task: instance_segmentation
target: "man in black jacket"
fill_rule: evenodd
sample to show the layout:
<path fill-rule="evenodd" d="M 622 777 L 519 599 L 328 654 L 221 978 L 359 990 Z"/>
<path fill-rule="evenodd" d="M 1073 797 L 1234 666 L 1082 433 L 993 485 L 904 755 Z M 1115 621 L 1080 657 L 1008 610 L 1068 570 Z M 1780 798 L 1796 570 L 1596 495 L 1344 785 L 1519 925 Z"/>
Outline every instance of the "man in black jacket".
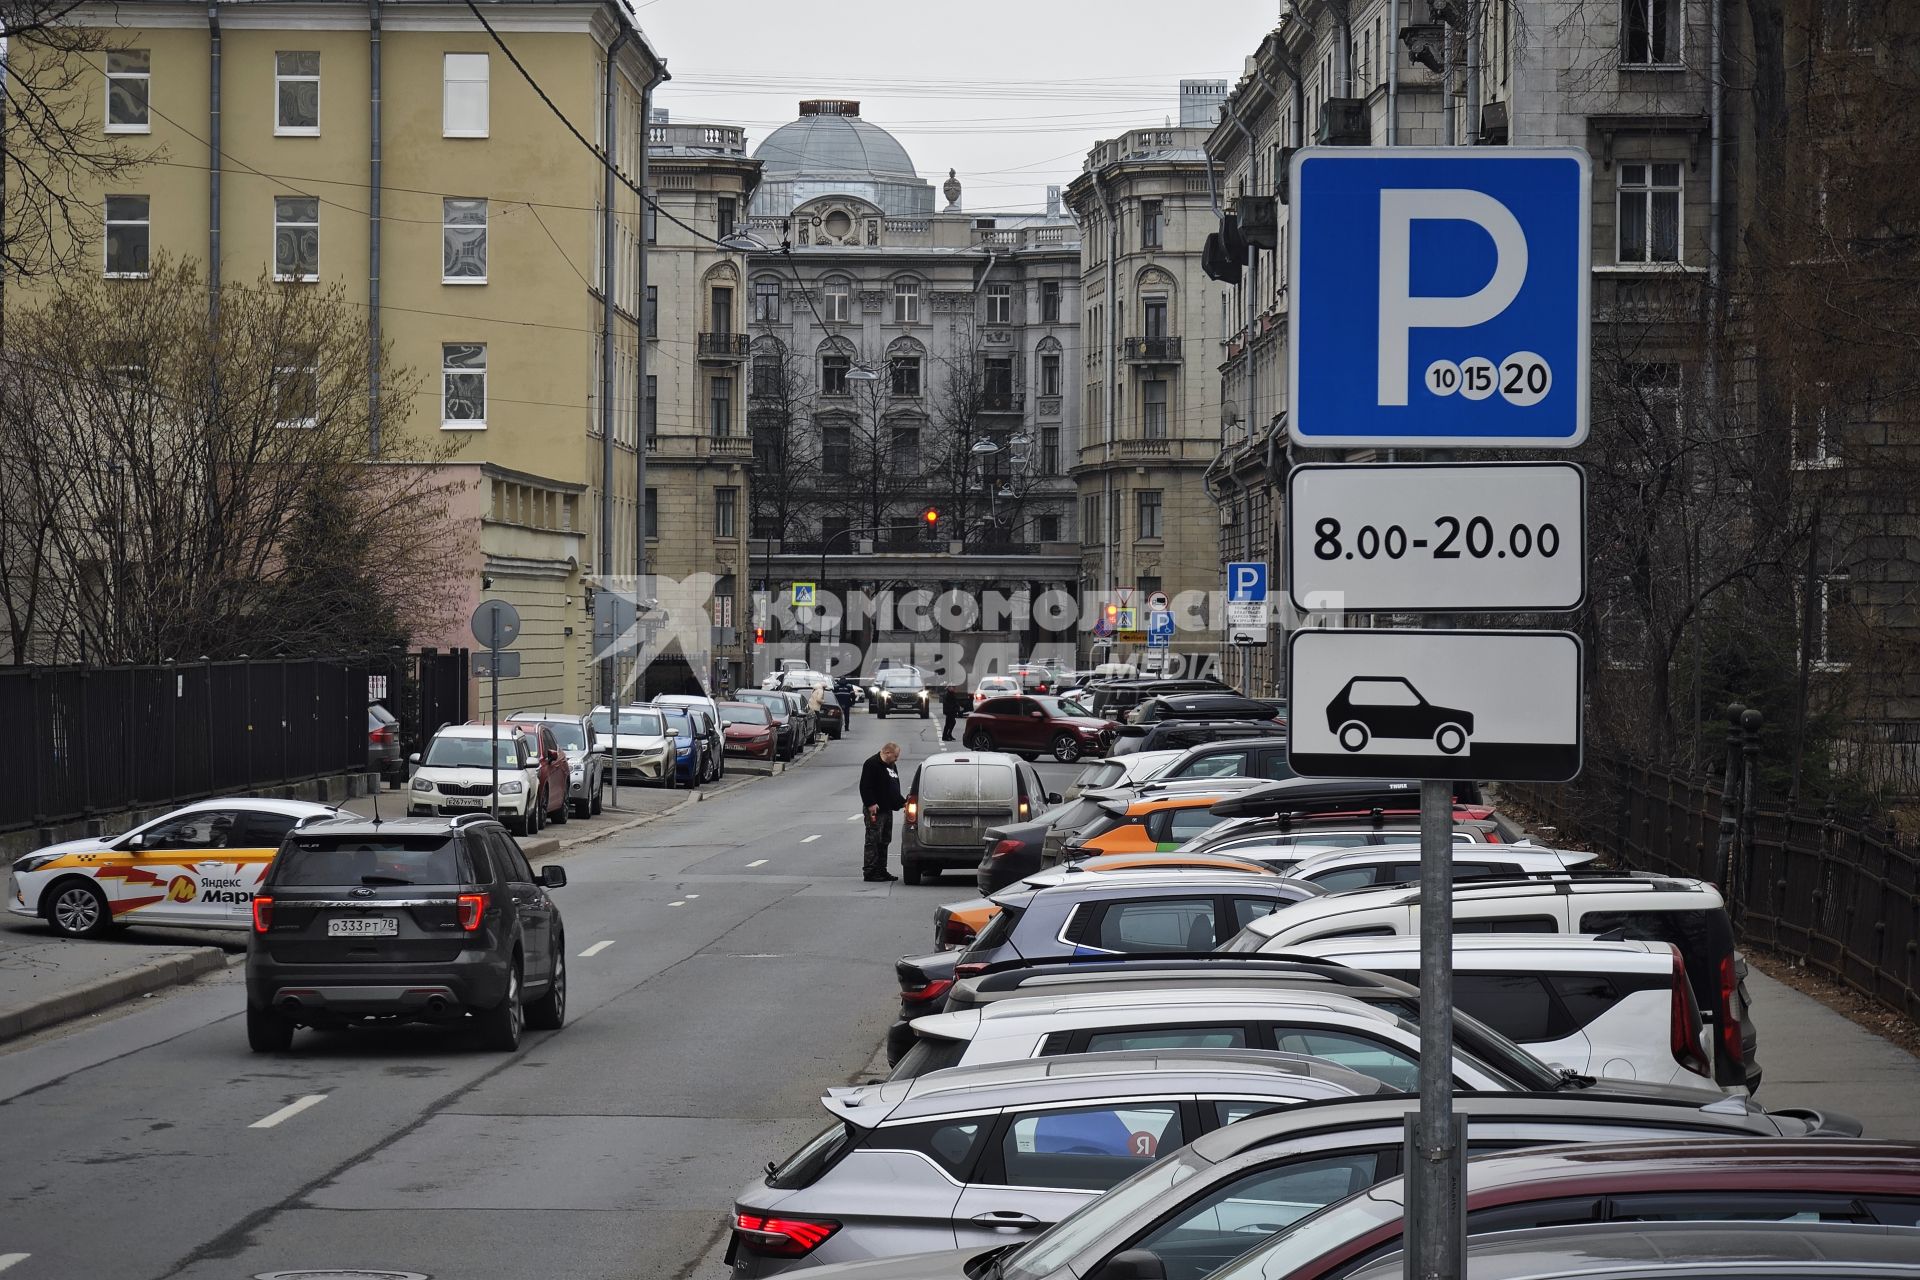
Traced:
<path fill-rule="evenodd" d="M 888 741 L 875 755 L 864 761 L 860 783 L 860 795 L 865 832 L 863 864 L 863 879 L 870 882 L 889 882 L 899 878 L 886 870 L 887 850 L 891 838 L 892 814 L 905 806 L 896 765 L 900 755 L 899 745 Z"/>
<path fill-rule="evenodd" d="M 942 706 L 944 721 L 940 741 L 947 742 L 953 741 L 957 720 L 967 712 L 967 698 L 963 688 L 954 684 L 950 684 L 945 687 L 942 697 Z"/>

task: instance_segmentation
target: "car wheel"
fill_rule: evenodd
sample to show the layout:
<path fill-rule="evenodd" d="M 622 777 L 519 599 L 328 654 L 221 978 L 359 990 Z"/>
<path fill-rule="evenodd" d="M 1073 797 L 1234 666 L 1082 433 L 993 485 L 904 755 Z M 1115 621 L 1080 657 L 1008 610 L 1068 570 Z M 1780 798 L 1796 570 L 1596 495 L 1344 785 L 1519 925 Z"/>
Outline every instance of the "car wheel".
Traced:
<path fill-rule="evenodd" d="M 596 802 L 592 799 L 584 798 L 572 804 L 571 816 L 584 819 L 590 817 L 596 810 Z"/>
<path fill-rule="evenodd" d="M 887 712 L 885 708 L 877 708 L 874 713 L 878 719 L 883 719 L 887 718 Z"/>
<path fill-rule="evenodd" d="M 931 713 L 930 709 L 923 709 L 920 713 L 920 717 L 924 720 L 931 720 Z"/>
<path fill-rule="evenodd" d="M 910 863 L 903 861 L 901 865 L 901 879 L 904 884 L 910 886 L 917 886 L 921 884 L 923 878 L 921 869 L 917 863 Z"/>
<path fill-rule="evenodd" d="M 1434 736 L 1435 745 L 1442 753 L 1450 755 L 1458 754 L 1465 746 L 1467 738 L 1466 732 L 1460 725 L 1450 722 L 1439 727 Z"/>
<path fill-rule="evenodd" d="M 523 814 L 516 816 L 508 816 L 502 819 L 503 823 L 513 835 L 524 838 L 532 834 L 534 830 L 530 815 Z"/>
<path fill-rule="evenodd" d="M 559 1030 L 564 1024 L 566 1009 L 566 992 L 565 947 L 563 940 L 556 944 L 552 955 L 550 984 L 545 994 L 527 1006 L 525 1016 L 526 1026 L 539 1030 Z"/>
<path fill-rule="evenodd" d="M 1017 752 L 1020 758 L 1027 761 L 1032 762 L 1037 760 L 1039 753 L 1035 752 Z"/>
<path fill-rule="evenodd" d="M 599 789 L 595 790 L 591 803 L 591 814 L 597 816 L 603 812 L 607 789 L 608 779 L 604 773 L 601 778 Z"/>
<path fill-rule="evenodd" d="M 88 879 L 73 878 L 57 883 L 51 891 L 46 910 L 47 919 L 56 933 L 69 938 L 100 937 L 111 929 L 113 922 L 110 905 L 103 891 Z"/>
<path fill-rule="evenodd" d="M 483 1046 L 502 1052 L 512 1052 L 518 1048 L 525 1021 L 525 1012 L 521 1003 L 521 965 L 516 955 L 509 971 L 506 995 L 500 1003 L 493 1008 L 477 1012 L 475 1016 Z"/>
<path fill-rule="evenodd" d="M 555 825 L 563 825 L 567 823 L 571 815 L 571 803 L 563 794 L 560 804 L 546 816 L 546 820 Z"/>
<path fill-rule="evenodd" d="M 292 1020 L 271 1009 L 258 1008 L 249 1003 L 246 1012 L 246 1030 L 250 1050 L 255 1053 L 287 1052 L 290 1048 L 296 1026 Z"/>
<path fill-rule="evenodd" d="M 1078 740 L 1071 733 L 1061 733 L 1054 738 L 1052 745 L 1052 753 L 1057 762 L 1072 763 L 1078 760 L 1082 753 Z"/>
<path fill-rule="evenodd" d="M 1370 739 L 1370 733 L 1365 725 L 1357 721 L 1349 721 L 1342 724 L 1338 730 L 1337 737 L 1342 748 L 1350 752 L 1357 752 L 1364 749 Z"/>
<path fill-rule="evenodd" d="M 988 731 L 983 728 L 978 728 L 965 735 L 964 744 L 970 749 L 976 751 L 992 751 L 994 747 L 993 741 Z"/>

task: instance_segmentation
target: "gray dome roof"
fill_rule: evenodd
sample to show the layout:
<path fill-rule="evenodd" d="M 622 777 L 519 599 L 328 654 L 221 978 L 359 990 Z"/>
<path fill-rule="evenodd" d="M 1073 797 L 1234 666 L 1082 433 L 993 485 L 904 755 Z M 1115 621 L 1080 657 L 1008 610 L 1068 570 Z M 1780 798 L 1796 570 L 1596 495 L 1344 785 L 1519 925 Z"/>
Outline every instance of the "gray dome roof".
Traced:
<path fill-rule="evenodd" d="M 767 175 L 806 175 L 856 177 L 871 175 L 914 176 L 914 164 L 903 146 L 885 130 L 858 117 L 858 102 L 803 102 L 799 119 L 775 130 L 753 152 Z"/>

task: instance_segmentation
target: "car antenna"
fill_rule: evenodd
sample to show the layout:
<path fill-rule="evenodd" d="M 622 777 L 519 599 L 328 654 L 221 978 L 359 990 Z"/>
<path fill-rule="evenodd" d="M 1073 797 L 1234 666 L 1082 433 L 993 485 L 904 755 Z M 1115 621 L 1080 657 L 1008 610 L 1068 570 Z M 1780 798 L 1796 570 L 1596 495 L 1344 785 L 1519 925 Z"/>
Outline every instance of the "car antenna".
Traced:
<path fill-rule="evenodd" d="M 376 828 L 382 824 L 379 810 L 379 796 L 384 787 L 384 782 L 377 782 L 375 789 L 371 794 L 373 813 L 372 825 Z"/>

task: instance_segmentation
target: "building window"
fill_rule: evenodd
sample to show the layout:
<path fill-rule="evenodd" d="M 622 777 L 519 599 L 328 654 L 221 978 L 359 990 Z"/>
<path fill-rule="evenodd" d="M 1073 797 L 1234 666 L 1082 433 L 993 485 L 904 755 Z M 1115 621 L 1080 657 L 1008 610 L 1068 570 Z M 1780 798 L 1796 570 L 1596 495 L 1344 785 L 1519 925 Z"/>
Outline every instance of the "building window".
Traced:
<path fill-rule="evenodd" d="M 276 366 L 274 382 L 275 426 L 281 428 L 314 428 L 317 424 L 317 403 L 318 399 L 317 368 L 306 364 Z"/>
<path fill-rule="evenodd" d="M 274 250 L 274 272 L 276 281 L 316 281 L 318 277 L 318 231 L 319 203 L 316 197 L 275 197 Z"/>
<path fill-rule="evenodd" d="M 734 487 L 720 487 L 715 489 L 715 515 L 714 534 L 716 538 L 731 539 L 737 537 L 737 519 L 738 489 Z"/>
<path fill-rule="evenodd" d="M 892 394 L 896 397 L 917 398 L 921 395 L 921 378 L 922 362 L 918 356 L 894 357 L 890 362 Z"/>
<path fill-rule="evenodd" d="M 895 282 L 894 309 L 894 320 L 896 324 L 910 325 L 918 322 L 919 304 L 919 281 L 903 279 Z"/>
<path fill-rule="evenodd" d="M 659 317 L 659 290 L 657 285 L 648 285 L 646 290 L 644 314 L 645 332 L 646 337 L 655 339 L 658 335 Z"/>
<path fill-rule="evenodd" d="M 1136 490 L 1138 537 L 1142 539 L 1154 539 L 1163 537 L 1162 516 L 1162 491 L 1158 490 Z"/>
<path fill-rule="evenodd" d="M 1832 670 L 1843 669 L 1851 663 L 1855 647 L 1848 643 L 1852 622 L 1852 596 L 1850 575 L 1843 570 L 1823 577 L 1818 584 L 1816 605 L 1818 609 L 1815 667 Z"/>
<path fill-rule="evenodd" d="M 843 353 L 832 353 L 821 356 L 820 394 L 830 396 L 845 396 L 849 394 L 848 375 L 851 365 L 851 358 Z"/>
<path fill-rule="evenodd" d="M 1056 514 L 1044 514 L 1037 517 L 1036 522 L 1037 541 L 1044 543 L 1059 542 L 1061 530 L 1060 517 Z"/>
<path fill-rule="evenodd" d="M 824 319 L 830 323 L 846 323 L 850 313 L 850 285 L 844 280 L 833 280 L 827 282 L 824 288 L 824 298 L 826 303 Z"/>
<path fill-rule="evenodd" d="M 1040 361 L 1040 394 L 1044 396 L 1059 396 L 1061 392 L 1062 379 L 1061 356 L 1054 353 L 1042 354 Z"/>
<path fill-rule="evenodd" d="M 1146 380 L 1142 385 L 1142 433 L 1144 438 L 1150 440 L 1166 440 L 1168 436 L 1168 383 L 1164 380 Z"/>
<path fill-rule="evenodd" d="M 320 133 L 320 53 L 315 51 L 297 52 L 276 52 L 275 75 L 275 134 L 280 135 L 311 136 Z"/>
<path fill-rule="evenodd" d="M 1157 575 L 1143 575 L 1136 579 L 1136 597 L 1140 608 L 1145 612 L 1148 603 L 1152 597 L 1163 590 L 1163 579 Z"/>
<path fill-rule="evenodd" d="M 913 427 L 895 427 L 891 434 L 892 467 L 898 472 L 903 472 L 910 475 L 919 473 L 920 467 L 920 431 Z"/>
<path fill-rule="evenodd" d="M 1082 541 L 1083 545 L 1098 545 L 1104 541 L 1102 530 L 1102 499 L 1098 493 L 1086 494 L 1083 500 Z"/>
<path fill-rule="evenodd" d="M 1162 247 L 1163 216 L 1162 202 L 1157 200 L 1142 200 L 1141 205 L 1141 248 L 1156 249 Z"/>
<path fill-rule="evenodd" d="M 443 284 L 485 284 L 487 279 L 487 242 L 488 206 L 485 198 L 450 198 L 443 198 Z"/>
<path fill-rule="evenodd" d="M 1837 466 L 1840 460 L 1833 448 L 1833 422 L 1829 400 L 1832 389 L 1829 384 L 1816 383 L 1811 391 L 1819 398 L 1817 403 L 1804 406 L 1796 400 L 1790 410 L 1792 457 L 1793 466 L 1799 469 L 1823 469 Z"/>
<path fill-rule="evenodd" d="M 1680 62 L 1681 40 L 1680 19 L 1685 0 L 1622 0 L 1622 62 L 1628 65 L 1641 66 L 1676 65 Z"/>
<path fill-rule="evenodd" d="M 144 195 L 124 195 L 105 197 L 105 273 L 108 277 L 145 278 L 149 272 L 150 210 L 149 197 Z"/>
<path fill-rule="evenodd" d="M 645 491 L 644 503 L 645 507 L 644 520 L 647 539 L 657 540 L 659 536 L 659 507 L 658 492 L 656 488 L 648 487 Z"/>
<path fill-rule="evenodd" d="M 476 429 L 486 427 L 487 344 L 443 343 L 443 429 Z"/>
<path fill-rule="evenodd" d="M 989 285 L 986 296 L 987 312 L 987 324 L 1011 324 L 1012 288 L 1010 284 L 1002 283 Z"/>
<path fill-rule="evenodd" d="M 722 195 L 717 202 L 717 238 L 724 240 L 734 235 L 736 220 L 736 198 Z"/>
<path fill-rule="evenodd" d="M 643 233 L 647 244 L 657 244 L 658 216 L 658 205 L 649 197 L 643 204 Z"/>
<path fill-rule="evenodd" d="M 1618 200 L 1617 261 L 1621 263 L 1677 263 L 1681 256 L 1682 177 L 1679 163 L 1623 163 L 1616 166 Z"/>
<path fill-rule="evenodd" d="M 1003 400 L 1011 396 L 1013 387 L 1012 362 L 1010 358 L 990 357 L 985 360 L 985 392 L 987 396 Z"/>
<path fill-rule="evenodd" d="M 1041 473 L 1047 475 L 1057 475 L 1060 471 L 1060 429 L 1056 427 L 1048 427 L 1041 430 L 1041 450 L 1040 463 Z"/>
<path fill-rule="evenodd" d="M 720 375 L 710 378 L 710 434 L 716 438 L 731 436 L 732 414 L 731 400 L 732 380 L 730 375 Z"/>
<path fill-rule="evenodd" d="M 774 398 L 780 396 L 782 363 L 778 352 L 763 348 L 754 352 L 751 367 L 751 388 L 750 393 L 753 398 Z"/>
<path fill-rule="evenodd" d="M 150 133 L 150 84 L 151 74 L 150 51 L 145 49 L 108 51 L 106 55 L 106 76 L 107 94 L 105 129 L 107 133 Z"/>
<path fill-rule="evenodd" d="M 1168 335 L 1169 304 L 1165 297 L 1148 297 L 1143 299 L 1143 317 L 1145 329 L 1144 336 L 1149 339 L 1165 339 Z"/>
<path fill-rule="evenodd" d="M 754 321 L 776 323 L 780 320 L 781 287 L 777 280 L 764 279 L 755 282 L 753 295 Z"/>
<path fill-rule="evenodd" d="M 849 427 L 836 425 L 823 427 L 822 471 L 830 475 L 846 475 L 851 469 L 851 433 Z"/>
<path fill-rule="evenodd" d="M 647 375 L 643 411 L 644 416 L 643 431 L 647 449 L 652 450 L 657 448 L 658 377 L 654 375 Z"/>
<path fill-rule="evenodd" d="M 1056 324 L 1060 322 L 1062 292 L 1060 283 L 1056 281 L 1043 281 L 1040 286 L 1040 298 L 1041 322 L 1045 324 Z"/>
<path fill-rule="evenodd" d="M 732 320 L 732 306 L 733 288 L 716 286 L 710 290 L 710 302 L 711 332 L 718 334 L 729 334 L 733 331 Z"/>
<path fill-rule="evenodd" d="M 489 136 L 489 55 L 482 53 L 445 53 L 443 61 L 443 137 L 482 138 Z"/>

